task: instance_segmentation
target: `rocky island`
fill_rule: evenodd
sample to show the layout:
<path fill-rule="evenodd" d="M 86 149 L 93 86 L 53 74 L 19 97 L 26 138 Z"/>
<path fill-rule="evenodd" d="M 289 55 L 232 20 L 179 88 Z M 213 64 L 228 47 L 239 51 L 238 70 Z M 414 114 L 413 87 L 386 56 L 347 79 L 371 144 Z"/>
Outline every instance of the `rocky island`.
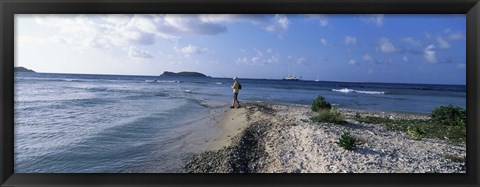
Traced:
<path fill-rule="evenodd" d="M 166 71 L 161 75 L 159 76 L 164 77 L 209 77 L 211 76 L 207 76 L 201 73 L 195 72 L 179 72 L 177 73 Z"/>
<path fill-rule="evenodd" d="M 37 73 L 35 71 L 22 67 L 14 67 L 14 71 L 17 72 L 26 72 Z"/>

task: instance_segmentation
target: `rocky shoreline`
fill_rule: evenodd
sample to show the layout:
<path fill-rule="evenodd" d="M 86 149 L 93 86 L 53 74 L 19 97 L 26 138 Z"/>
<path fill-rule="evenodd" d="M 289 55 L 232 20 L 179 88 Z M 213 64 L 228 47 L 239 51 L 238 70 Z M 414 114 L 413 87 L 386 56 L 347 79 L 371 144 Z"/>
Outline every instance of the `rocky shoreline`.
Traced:
<path fill-rule="evenodd" d="M 230 144 L 219 150 L 209 151 L 195 155 L 185 166 L 183 172 L 192 173 L 466 173 L 465 163 L 466 147 L 464 143 L 455 144 L 446 140 L 434 139 L 426 139 L 416 140 L 404 132 L 392 130 L 387 125 L 363 123 L 354 120 L 354 116 L 378 116 L 396 119 L 428 119 L 428 116 L 361 111 L 342 109 L 337 109 L 346 119 L 347 123 L 341 125 L 326 123 L 313 122 L 309 119 L 316 114 L 311 111 L 309 106 L 301 105 L 291 105 L 260 102 L 244 104 L 248 126 L 243 131 L 233 138 Z M 346 151 L 335 143 L 344 131 L 350 131 L 359 141 L 356 149 L 352 151 Z"/>

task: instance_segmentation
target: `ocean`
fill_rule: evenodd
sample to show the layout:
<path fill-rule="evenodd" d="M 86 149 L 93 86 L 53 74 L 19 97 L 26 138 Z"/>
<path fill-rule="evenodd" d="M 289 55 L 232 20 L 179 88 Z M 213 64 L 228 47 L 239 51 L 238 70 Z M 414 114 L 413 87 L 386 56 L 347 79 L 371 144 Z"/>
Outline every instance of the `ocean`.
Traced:
<path fill-rule="evenodd" d="M 208 78 L 140 76 L 60 74 L 17 72 L 15 76 L 14 145 L 14 173 L 164 173 L 179 172 L 186 160 L 193 154 L 203 152 L 207 146 L 220 132 L 213 121 L 216 114 L 230 104 L 232 93 L 230 86 L 234 80 L 230 78 Z M 466 87 L 462 85 L 445 85 L 411 84 L 295 81 L 252 79 L 240 79 L 242 86 L 239 96 L 240 103 L 248 101 L 267 101 L 281 103 L 310 104 L 315 97 L 322 95 L 336 107 L 372 111 L 410 113 L 427 115 L 436 107 L 450 104 L 466 108 Z"/>

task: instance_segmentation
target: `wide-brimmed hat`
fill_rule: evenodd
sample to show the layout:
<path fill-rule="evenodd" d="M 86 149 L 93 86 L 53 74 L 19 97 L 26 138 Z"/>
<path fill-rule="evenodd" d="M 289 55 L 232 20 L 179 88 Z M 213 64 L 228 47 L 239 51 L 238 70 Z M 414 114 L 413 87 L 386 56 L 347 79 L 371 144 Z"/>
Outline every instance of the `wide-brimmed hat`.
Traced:
<path fill-rule="evenodd" d="M 233 80 L 237 80 L 238 78 L 239 77 L 234 77 Z"/>

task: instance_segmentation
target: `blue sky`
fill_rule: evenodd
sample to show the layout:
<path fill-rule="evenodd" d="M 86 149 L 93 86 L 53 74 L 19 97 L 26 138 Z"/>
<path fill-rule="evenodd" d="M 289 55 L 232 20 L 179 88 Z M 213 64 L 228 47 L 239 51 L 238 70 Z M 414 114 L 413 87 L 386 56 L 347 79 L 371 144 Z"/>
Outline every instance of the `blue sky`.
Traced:
<path fill-rule="evenodd" d="M 39 72 L 138 75 L 159 75 L 164 71 L 197 71 L 215 77 L 227 77 L 280 79 L 288 75 L 300 76 L 305 80 L 373 82 L 427 83 L 444 84 L 465 84 L 466 42 L 466 19 L 464 15 L 270 15 L 15 15 L 15 65 L 29 68 Z"/>

